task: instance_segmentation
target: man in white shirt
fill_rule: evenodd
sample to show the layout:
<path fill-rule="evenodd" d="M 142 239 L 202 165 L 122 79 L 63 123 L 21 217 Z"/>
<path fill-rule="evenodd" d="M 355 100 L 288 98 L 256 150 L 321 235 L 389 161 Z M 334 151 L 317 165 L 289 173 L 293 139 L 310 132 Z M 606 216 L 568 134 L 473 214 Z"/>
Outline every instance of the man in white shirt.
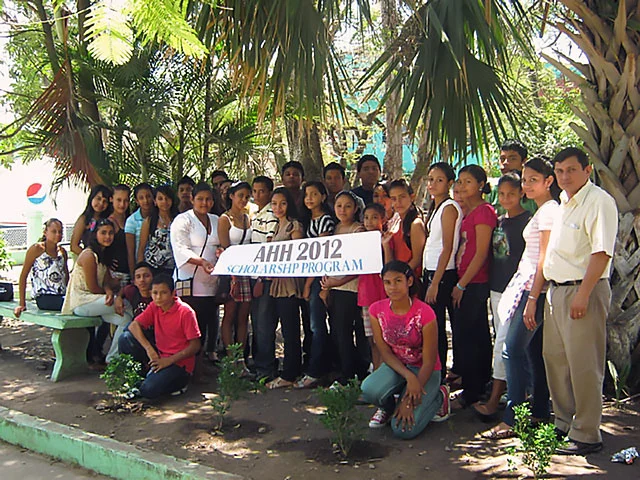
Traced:
<path fill-rule="evenodd" d="M 567 445 L 558 449 L 557 453 L 569 455 L 584 455 L 602 450 L 600 427 L 602 411 L 602 388 L 604 376 L 606 345 L 606 321 L 610 307 L 611 293 L 609 282 L 609 272 L 616 239 L 618 212 L 613 198 L 589 180 L 592 170 L 585 153 L 578 148 L 566 148 L 557 154 L 553 162 L 558 184 L 562 189 L 561 200 L 561 214 L 556 219 L 551 231 L 543 268 L 544 276 L 550 283 L 545 314 L 543 336 L 543 353 L 549 387 L 553 403 L 557 435 L 568 435 L 569 441 Z"/>
<path fill-rule="evenodd" d="M 256 372 L 259 378 L 265 377 L 270 380 L 277 377 L 277 367 L 274 347 L 275 342 L 272 337 L 275 330 L 274 324 L 278 321 L 274 314 L 275 308 L 273 299 L 269 294 L 271 281 L 267 279 L 256 278 L 251 280 L 253 299 L 251 306 L 252 340 L 252 355 Z M 278 225 L 278 221 L 271 208 L 271 198 L 274 187 L 274 182 L 266 176 L 258 176 L 253 179 L 252 188 L 253 200 L 259 209 L 252 219 L 252 243 L 263 243 L 271 240 Z"/>

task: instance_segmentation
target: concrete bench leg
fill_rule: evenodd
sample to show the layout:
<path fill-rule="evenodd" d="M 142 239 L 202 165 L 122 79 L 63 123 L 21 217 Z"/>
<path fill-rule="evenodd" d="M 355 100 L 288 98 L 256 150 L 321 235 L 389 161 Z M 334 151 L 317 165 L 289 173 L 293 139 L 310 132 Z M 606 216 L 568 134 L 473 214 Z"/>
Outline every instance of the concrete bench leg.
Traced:
<path fill-rule="evenodd" d="M 80 373 L 85 373 L 89 367 L 86 358 L 86 352 L 89 341 L 89 333 L 86 328 L 72 328 L 74 329 L 54 330 L 52 336 L 52 343 L 54 348 L 56 359 L 51 377 L 52 382 L 56 382 L 70 376 Z"/>

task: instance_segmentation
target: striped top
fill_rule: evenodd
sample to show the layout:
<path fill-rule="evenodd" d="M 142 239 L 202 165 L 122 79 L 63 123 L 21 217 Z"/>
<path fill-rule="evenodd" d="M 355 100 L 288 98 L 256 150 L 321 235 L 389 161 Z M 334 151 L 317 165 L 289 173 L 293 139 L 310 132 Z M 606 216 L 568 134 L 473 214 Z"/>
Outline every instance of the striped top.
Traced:
<path fill-rule="evenodd" d="M 251 221 L 251 226 L 252 230 L 251 235 L 251 243 L 264 243 L 274 236 L 274 233 L 278 226 L 278 220 L 273 213 L 270 204 L 267 204 L 259 211 L 255 215 Z"/>
<path fill-rule="evenodd" d="M 326 214 L 314 219 L 312 218 L 306 232 L 306 236 L 309 238 L 316 238 L 327 232 L 333 235 L 336 225 L 334 219 L 330 215 Z"/>
<path fill-rule="evenodd" d="M 549 200 L 540 207 L 523 230 L 523 237 L 526 243 L 525 248 L 518 269 L 520 273 L 529 277 L 525 286 L 525 290 L 530 291 L 533 285 L 534 278 L 540 254 L 540 231 L 550 231 L 553 225 L 555 217 L 559 214 L 560 205 L 555 200 Z"/>

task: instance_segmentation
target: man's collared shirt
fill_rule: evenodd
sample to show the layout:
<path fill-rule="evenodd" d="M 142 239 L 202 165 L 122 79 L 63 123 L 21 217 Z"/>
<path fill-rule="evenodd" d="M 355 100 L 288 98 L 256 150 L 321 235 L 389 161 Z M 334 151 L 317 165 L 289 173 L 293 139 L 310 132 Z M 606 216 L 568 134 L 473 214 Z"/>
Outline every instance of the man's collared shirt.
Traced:
<path fill-rule="evenodd" d="M 584 278 L 591 255 L 600 252 L 606 253 L 610 258 L 608 263 L 602 274 L 601 278 L 608 278 L 616 239 L 618 222 L 618 214 L 614 199 L 602 189 L 589 181 L 571 198 L 563 191 L 560 196 L 561 202 L 560 213 L 555 220 L 551 231 L 543 269 L 545 278 L 560 283 L 579 280 Z"/>
<path fill-rule="evenodd" d="M 252 220 L 251 225 L 252 228 L 251 243 L 263 243 L 268 241 L 268 239 L 272 238 L 276 229 L 278 224 L 278 220 L 273 213 L 270 203 L 269 203 L 256 213 Z"/>

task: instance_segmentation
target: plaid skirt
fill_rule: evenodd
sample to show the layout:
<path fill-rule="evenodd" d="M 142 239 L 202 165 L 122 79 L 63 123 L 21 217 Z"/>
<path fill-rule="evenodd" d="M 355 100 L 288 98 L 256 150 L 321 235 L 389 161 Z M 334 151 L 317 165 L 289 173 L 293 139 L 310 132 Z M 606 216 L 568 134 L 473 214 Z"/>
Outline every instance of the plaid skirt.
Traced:
<path fill-rule="evenodd" d="M 239 276 L 241 277 L 233 277 L 231 284 L 231 288 L 230 295 L 233 300 L 237 302 L 250 302 L 252 299 L 252 291 L 250 281 L 250 277 Z"/>

